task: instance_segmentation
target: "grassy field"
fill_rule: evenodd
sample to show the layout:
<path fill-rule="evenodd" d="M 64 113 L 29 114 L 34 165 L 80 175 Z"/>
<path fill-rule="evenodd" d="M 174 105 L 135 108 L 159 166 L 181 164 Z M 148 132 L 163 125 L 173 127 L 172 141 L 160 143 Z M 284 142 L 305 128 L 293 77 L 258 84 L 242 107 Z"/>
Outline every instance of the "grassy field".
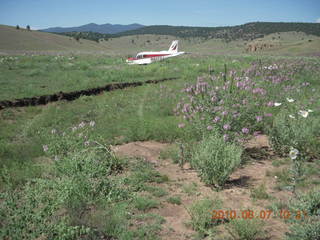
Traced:
<path fill-rule="evenodd" d="M 20 98 L 37 96 L 56 93 L 61 91 L 66 92 L 104 86 L 110 83 L 116 83 L 151 80 L 175 77 L 179 76 L 177 68 L 173 68 L 166 62 L 161 64 L 151 65 L 147 67 L 135 66 L 129 66 L 120 58 L 85 56 L 87 57 L 58 56 L 54 57 L 50 56 L 32 57 L 28 56 L 20 57 L 5 57 L 1 58 L 0 69 L 2 73 L 0 80 L 2 88 L 0 95 L 0 100 L 9 100 L 15 98 Z"/>
<path fill-rule="evenodd" d="M 1 237 L 5 239 L 168 239 L 188 239 L 186 235 L 175 235 L 179 230 L 175 224 L 171 224 L 175 231 L 170 231 L 170 219 L 167 212 L 176 213 L 178 222 L 187 218 L 191 221 L 180 226 L 190 239 L 293 239 L 315 239 L 319 238 L 319 186 L 320 182 L 319 141 L 319 76 L 320 62 L 318 58 L 243 56 L 196 56 L 191 55 L 145 66 L 126 66 L 121 59 L 113 57 L 91 56 L 22 56 L 2 58 L 0 84 L 0 99 L 11 99 L 100 86 L 112 82 L 123 82 L 178 77 L 173 81 L 104 93 L 98 96 L 85 96 L 71 102 L 58 102 L 42 106 L 4 109 L 0 113 L 1 206 Z M 282 210 L 307 212 L 308 218 L 280 220 L 277 216 L 268 221 L 259 221 L 244 219 L 230 219 L 226 221 L 211 218 L 210 211 L 221 209 L 228 210 L 234 206 L 243 209 L 272 209 L 275 213 Z M 128 143 L 153 140 L 166 145 L 156 157 L 156 165 L 148 160 L 149 155 L 123 157 L 113 153 L 112 148 Z M 247 145 L 255 135 L 269 137 L 271 145 L 268 149 L 260 146 L 248 149 Z M 263 176 L 253 175 L 249 186 L 236 186 L 237 174 L 261 174 L 258 169 L 264 169 Z M 183 169 L 187 162 L 196 173 L 192 175 Z M 159 167 L 162 160 L 168 168 Z M 179 215 L 184 210 L 187 215 Z M 130 145 L 129 150 L 136 145 Z"/>

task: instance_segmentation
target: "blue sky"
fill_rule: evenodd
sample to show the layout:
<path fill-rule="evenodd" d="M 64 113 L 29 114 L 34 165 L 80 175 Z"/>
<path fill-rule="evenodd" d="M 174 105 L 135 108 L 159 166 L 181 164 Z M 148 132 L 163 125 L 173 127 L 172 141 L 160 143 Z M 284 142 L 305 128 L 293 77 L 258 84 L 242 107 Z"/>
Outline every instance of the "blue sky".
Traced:
<path fill-rule="evenodd" d="M 0 0 L 0 24 L 25 26 L 29 24 L 32 28 L 36 29 L 59 26 L 77 26 L 90 23 L 104 24 L 102 23 L 123 24 L 138 23 L 146 25 L 156 25 L 160 24 L 171 25 L 202 26 L 217 26 L 236 25 L 254 21 L 268 21 L 299 22 L 313 22 L 320 21 L 320 0 L 208 0 L 111 0 Z"/>

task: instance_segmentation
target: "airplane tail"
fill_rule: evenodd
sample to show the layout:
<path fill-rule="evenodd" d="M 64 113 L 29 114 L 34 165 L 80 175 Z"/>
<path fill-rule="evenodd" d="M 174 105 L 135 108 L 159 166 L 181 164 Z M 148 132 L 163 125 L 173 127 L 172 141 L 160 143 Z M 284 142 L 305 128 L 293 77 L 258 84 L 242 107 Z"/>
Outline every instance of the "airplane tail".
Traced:
<path fill-rule="evenodd" d="M 174 40 L 171 45 L 168 51 L 170 52 L 177 53 L 178 51 L 178 40 Z"/>

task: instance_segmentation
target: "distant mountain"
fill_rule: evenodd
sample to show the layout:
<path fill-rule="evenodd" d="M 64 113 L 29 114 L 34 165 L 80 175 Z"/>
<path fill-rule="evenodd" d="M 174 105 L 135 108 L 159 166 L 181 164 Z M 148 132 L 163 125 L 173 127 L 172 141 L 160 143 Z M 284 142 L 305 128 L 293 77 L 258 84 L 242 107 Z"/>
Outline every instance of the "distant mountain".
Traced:
<path fill-rule="evenodd" d="M 320 23 L 308 23 L 274 22 L 254 22 L 236 26 L 216 27 L 199 27 L 177 26 L 160 25 L 148 26 L 141 28 L 127 31 L 115 34 L 114 37 L 126 36 L 135 35 L 145 34 L 168 35 L 184 38 L 197 37 L 201 37 L 206 39 L 215 38 L 225 39 L 226 41 L 237 40 L 235 39 L 251 40 L 262 37 L 266 35 L 274 33 L 287 32 L 295 31 L 296 32 L 302 32 L 306 34 L 312 34 L 310 35 L 320 36 Z"/>
<path fill-rule="evenodd" d="M 110 23 L 105 24 L 101 24 L 101 25 L 93 23 L 89 23 L 91 24 L 88 24 L 76 27 L 56 27 L 39 30 L 39 31 L 55 33 L 74 32 L 93 32 L 105 34 L 115 34 L 120 33 L 126 31 L 135 30 L 146 26 L 139 24 L 120 25 L 122 24 L 108 24 Z"/>

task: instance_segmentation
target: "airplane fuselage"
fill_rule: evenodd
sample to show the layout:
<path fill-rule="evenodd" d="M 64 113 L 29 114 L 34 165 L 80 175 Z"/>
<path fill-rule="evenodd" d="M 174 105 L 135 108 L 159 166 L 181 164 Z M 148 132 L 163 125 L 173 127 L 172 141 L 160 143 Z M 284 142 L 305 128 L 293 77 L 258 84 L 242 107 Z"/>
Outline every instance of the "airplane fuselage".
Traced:
<path fill-rule="evenodd" d="M 153 62 L 160 61 L 167 58 L 178 56 L 184 54 L 184 52 L 178 52 L 178 41 L 173 41 L 172 45 L 171 46 L 168 51 L 162 51 L 154 52 L 156 51 L 150 52 L 152 51 L 146 52 L 141 52 L 136 55 L 136 57 L 128 58 L 126 62 L 129 64 L 149 64 Z"/>

